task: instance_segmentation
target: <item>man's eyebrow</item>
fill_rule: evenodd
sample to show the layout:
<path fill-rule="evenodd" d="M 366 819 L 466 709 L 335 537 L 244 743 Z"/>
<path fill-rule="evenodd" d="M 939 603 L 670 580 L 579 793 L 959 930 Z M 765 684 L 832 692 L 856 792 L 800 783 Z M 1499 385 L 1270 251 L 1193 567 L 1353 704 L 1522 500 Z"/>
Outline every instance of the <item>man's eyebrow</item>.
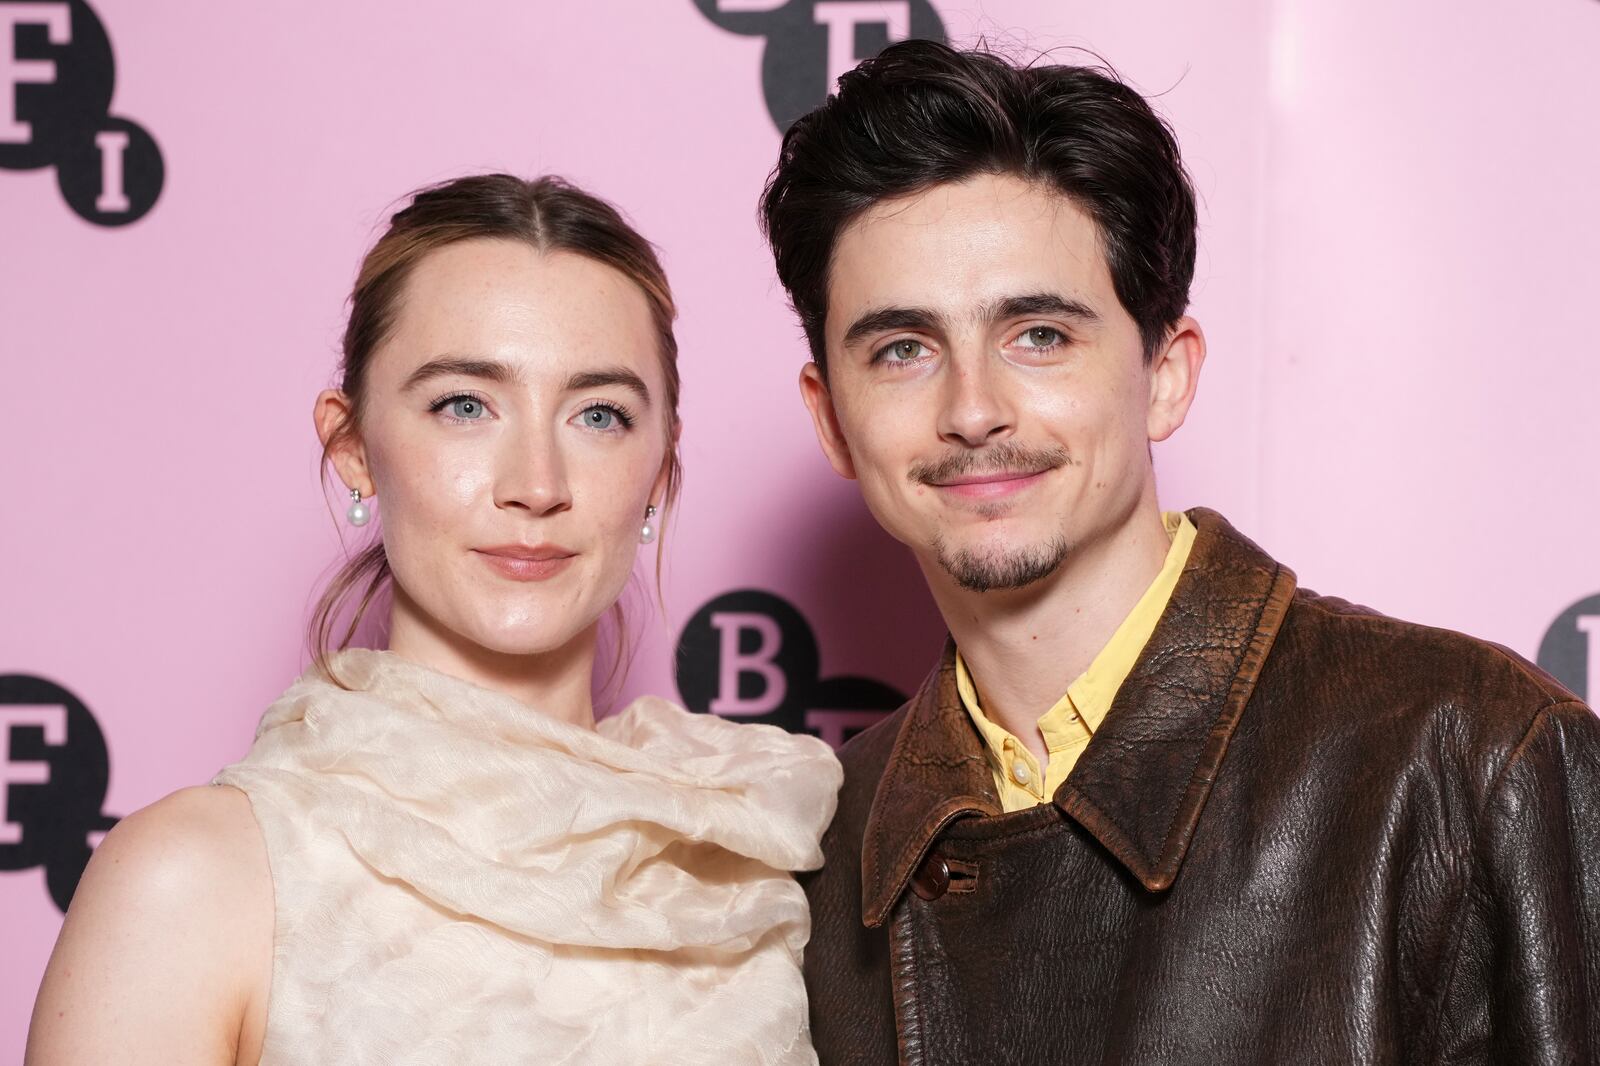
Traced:
<path fill-rule="evenodd" d="M 624 367 L 608 367 L 599 369 L 574 373 L 566 380 L 566 391 L 575 391 L 613 386 L 621 386 L 634 392 L 642 404 L 647 407 L 651 404 L 652 400 L 648 387 L 638 374 Z"/>
<path fill-rule="evenodd" d="M 907 307 L 883 307 L 866 312 L 853 322 L 844 335 L 843 344 L 847 347 L 872 334 L 900 330 L 928 330 L 943 324 L 942 316 L 928 309 Z"/>
<path fill-rule="evenodd" d="M 434 378 L 446 376 L 458 376 L 476 378 L 503 384 L 515 383 L 520 380 L 518 372 L 510 365 L 499 361 L 446 356 L 433 359 L 421 365 L 406 378 L 401 387 L 405 391 Z"/>
<path fill-rule="evenodd" d="M 1053 293 L 1040 292 L 1003 297 L 990 302 L 978 309 L 977 320 L 991 322 L 1040 315 L 1053 315 L 1093 324 L 1100 320 L 1099 314 L 1083 302 Z M 872 334 L 900 330 L 934 330 L 943 326 L 947 320 L 940 314 L 930 309 L 892 306 L 871 310 L 858 317 L 845 332 L 843 344 L 847 347 Z"/>
<path fill-rule="evenodd" d="M 999 321 L 1033 316 L 1050 315 L 1074 319 L 1091 324 L 1100 321 L 1100 315 L 1083 302 L 1056 294 L 1042 292 L 999 298 L 988 305 L 979 313 L 986 321 Z"/>

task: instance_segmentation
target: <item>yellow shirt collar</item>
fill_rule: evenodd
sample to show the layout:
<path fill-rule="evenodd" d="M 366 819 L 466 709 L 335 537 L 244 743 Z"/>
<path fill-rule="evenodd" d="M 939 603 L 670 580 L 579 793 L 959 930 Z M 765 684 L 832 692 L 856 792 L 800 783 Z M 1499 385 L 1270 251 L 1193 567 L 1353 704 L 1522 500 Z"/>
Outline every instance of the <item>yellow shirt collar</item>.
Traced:
<path fill-rule="evenodd" d="M 1171 597 L 1195 540 L 1195 527 L 1182 512 L 1164 512 L 1163 522 L 1171 541 L 1162 569 L 1087 669 L 1069 685 L 1067 692 L 1038 719 L 1038 727 L 1049 752 L 1049 761 L 1042 771 L 1032 753 L 1006 729 L 989 719 L 982 710 L 977 689 L 958 650 L 956 657 L 956 684 L 963 703 L 985 743 L 1003 808 L 1008 812 L 1032 806 L 1055 794 L 1108 712 L 1114 698 L 1150 638 Z"/>

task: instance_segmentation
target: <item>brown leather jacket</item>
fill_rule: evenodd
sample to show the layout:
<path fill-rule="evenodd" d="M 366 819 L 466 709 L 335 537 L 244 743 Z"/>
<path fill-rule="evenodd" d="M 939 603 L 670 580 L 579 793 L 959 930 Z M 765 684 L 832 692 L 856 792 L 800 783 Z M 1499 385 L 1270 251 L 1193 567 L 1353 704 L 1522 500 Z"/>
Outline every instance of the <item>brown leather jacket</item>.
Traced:
<path fill-rule="evenodd" d="M 1002 815 L 980 741 L 955 692 L 952 648 L 910 703 L 843 749 L 846 776 L 822 871 L 806 879 L 815 925 L 805 964 L 814 1039 L 822 1064 L 1175 1064 L 1600 1063 L 1600 720 L 1552 679 L 1510 652 L 1454 633 L 1407 624 L 1297 588 L 1293 575 L 1211 512 L 1195 510 L 1198 539 L 1168 608 L 1101 727 L 1051 804 Z"/>

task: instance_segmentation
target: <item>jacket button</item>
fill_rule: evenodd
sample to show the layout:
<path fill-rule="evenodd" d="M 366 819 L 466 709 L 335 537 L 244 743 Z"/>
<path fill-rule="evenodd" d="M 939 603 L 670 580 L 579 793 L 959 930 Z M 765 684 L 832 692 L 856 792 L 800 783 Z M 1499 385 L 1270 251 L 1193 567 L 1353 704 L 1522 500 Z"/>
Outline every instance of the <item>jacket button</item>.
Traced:
<path fill-rule="evenodd" d="M 930 853 L 913 876 L 911 886 L 916 895 L 926 901 L 936 900 L 946 893 L 950 884 L 950 874 L 948 865 L 943 857 L 935 852 Z"/>

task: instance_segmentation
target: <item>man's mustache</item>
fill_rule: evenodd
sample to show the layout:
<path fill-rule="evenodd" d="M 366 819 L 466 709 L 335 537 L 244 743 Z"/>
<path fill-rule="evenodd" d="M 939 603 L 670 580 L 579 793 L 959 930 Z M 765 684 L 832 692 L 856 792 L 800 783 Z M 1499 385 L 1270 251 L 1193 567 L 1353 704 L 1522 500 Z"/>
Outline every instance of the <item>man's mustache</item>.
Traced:
<path fill-rule="evenodd" d="M 927 485 L 945 484 L 958 478 L 974 475 L 1002 474 L 1030 475 L 1072 463 L 1071 456 L 1064 447 L 1033 449 L 1009 442 L 970 451 L 957 452 L 936 460 L 913 462 L 906 475 L 912 482 Z"/>

